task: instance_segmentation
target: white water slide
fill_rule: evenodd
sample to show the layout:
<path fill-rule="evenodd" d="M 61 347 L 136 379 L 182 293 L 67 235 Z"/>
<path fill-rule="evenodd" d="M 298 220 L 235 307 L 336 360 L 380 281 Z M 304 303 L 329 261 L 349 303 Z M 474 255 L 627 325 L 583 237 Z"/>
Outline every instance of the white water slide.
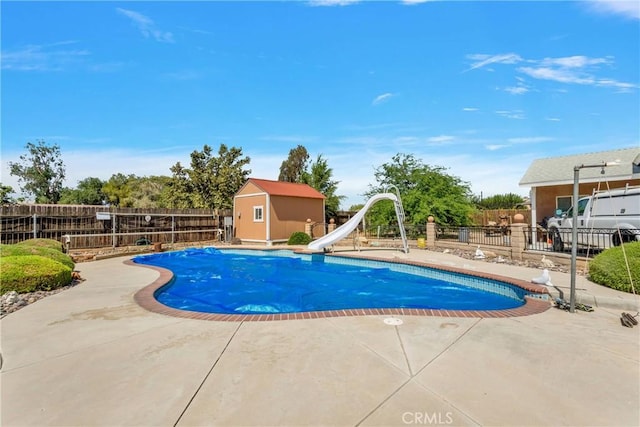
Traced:
<path fill-rule="evenodd" d="M 392 193 L 380 193 L 372 197 L 365 203 L 364 207 L 345 223 L 330 233 L 310 243 L 307 248 L 315 251 L 323 249 L 347 237 L 352 231 L 356 229 L 366 213 L 375 203 L 381 200 L 393 200 L 395 208 L 401 235 L 403 242 L 404 253 L 408 253 L 408 244 L 405 231 L 403 224 L 404 218 L 404 211 L 399 197 Z"/>

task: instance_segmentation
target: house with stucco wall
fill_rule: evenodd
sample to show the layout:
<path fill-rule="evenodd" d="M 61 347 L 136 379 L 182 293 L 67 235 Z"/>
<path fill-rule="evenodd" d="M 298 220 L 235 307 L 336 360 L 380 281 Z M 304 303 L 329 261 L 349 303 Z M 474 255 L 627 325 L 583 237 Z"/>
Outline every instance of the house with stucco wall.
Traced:
<path fill-rule="evenodd" d="M 579 169 L 579 193 L 580 197 L 591 195 L 595 190 L 603 190 L 640 185 L 640 147 L 622 149 L 537 159 L 532 162 L 519 183 L 520 187 L 530 187 L 531 217 L 531 226 L 542 223 L 545 218 L 552 217 L 558 210 L 565 211 L 573 204 L 574 167 L 584 165 L 596 165 L 608 162 L 619 162 L 613 166 Z"/>

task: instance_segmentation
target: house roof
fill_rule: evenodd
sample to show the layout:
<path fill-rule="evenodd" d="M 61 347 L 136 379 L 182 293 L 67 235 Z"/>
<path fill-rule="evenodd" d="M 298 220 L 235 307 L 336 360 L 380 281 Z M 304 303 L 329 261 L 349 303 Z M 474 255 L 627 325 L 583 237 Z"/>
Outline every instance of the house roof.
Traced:
<path fill-rule="evenodd" d="M 605 167 L 605 173 L 601 174 L 601 168 L 585 168 L 580 170 L 580 182 L 597 182 L 604 179 L 612 181 L 635 179 L 640 179 L 640 147 L 632 148 L 614 150 L 573 155 L 538 159 L 534 160 L 525 173 L 519 183 L 520 186 L 538 187 L 573 183 L 574 177 L 574 167 L 582 165 L 595 165 L 605 162 L 619 161 L 619 165 Z"/>
<path fill-rule="evenodd" d="M 269 195 L 309 198 L 318 199 L 325 199 L 324 195 L 312 187 L 306 184 L 295 183 L 260 179 L 254 178 L 249 178 L 247 182 L 243 186 L 238 193 L 250 182 L 252 183 Z"/>

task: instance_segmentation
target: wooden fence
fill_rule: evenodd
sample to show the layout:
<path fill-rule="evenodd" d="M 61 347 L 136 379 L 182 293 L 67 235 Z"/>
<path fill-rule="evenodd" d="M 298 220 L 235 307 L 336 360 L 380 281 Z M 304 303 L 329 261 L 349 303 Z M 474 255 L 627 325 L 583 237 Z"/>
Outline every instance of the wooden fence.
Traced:
<path fill-rule="evenodd" d="M 52 239 L 64 242 L 68 235 L 70 249 L 134 245 L 138 244 L 192 242 L 220 239 L 233 232 L 223 227 L 223 217 L 232 215 L 230 210 L 193 209 L 161 209 L 119 208 L 99 206 L 73 205 L 45 205 L 31 204 L 4 206 L 0 207 L 0 240 L 2 244 L 15 243 L 35 237 Z"/>
<path fill-rule="evenodd" d="M 487 226 L 493 223 L 500 225 L 503 217 L 507 219 L 507 224 L 513 223 L 513 217 L 517 214 L 522 214 L 524 217 L 525 224 L 530 224 L 531 218 L 531 210 L 525 209 L 494 209 L 492 210 L 481 210 L 474 213 L 471 218 L 473 224 L 479 226 Z"/>

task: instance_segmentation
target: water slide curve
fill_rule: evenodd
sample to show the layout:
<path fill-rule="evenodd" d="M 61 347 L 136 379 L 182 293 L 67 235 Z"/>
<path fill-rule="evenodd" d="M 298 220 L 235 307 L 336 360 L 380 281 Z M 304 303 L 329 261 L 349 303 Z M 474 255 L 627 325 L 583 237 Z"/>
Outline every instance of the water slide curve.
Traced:
<path fill-rule="evenodd" d="M 364 207 L 360 210 L 350 219 L 347 222 L 326 235 L 308 244 L 307 249 L 317 251 L 333 244 L 347 237 L 352 231 L 356 229 L 358 225 L 362 220 L 369 208 L 379 201 L 386 199 L 391 200 L 395 203 L 398 203 L 398 197 L 392 193 L 382 193 L 373 196 L 365 203 Z"/>

